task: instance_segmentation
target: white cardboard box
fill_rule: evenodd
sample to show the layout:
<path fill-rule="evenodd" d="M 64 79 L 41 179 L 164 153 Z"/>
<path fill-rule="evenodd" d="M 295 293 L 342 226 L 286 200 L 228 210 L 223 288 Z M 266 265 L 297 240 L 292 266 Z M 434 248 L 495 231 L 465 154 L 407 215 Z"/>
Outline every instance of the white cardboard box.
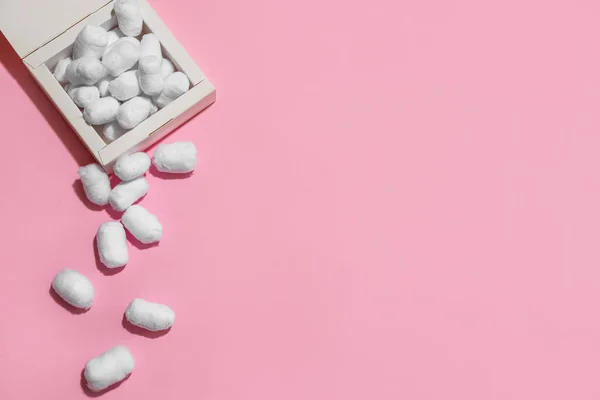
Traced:
<path fill-rule="evenodd" d="M 107 145 L 97 128 L 87 124 L 80 109 L 74 103 L 53 75 L 54 67 L 59 60 L 70 56 L 73 43 L 77 35 L 85 25 L 92 24 L 99 25 L 109 30 L 117 26 L 112 0 L 0 0 L 0 29 L 41 87 L 99 163 L 109 172 L 117 158 L 122 154 L 143 150 L 162 138 L 216 100 L 216 90 L 197 65 L 155 12 L 145 0 L 138 0 L 144 21 L 144 33 L 152 32 L 157 35 L 162 45 L 164 55 L 172 61 L 178 69 L 187 75 L 191 83 L 191 89 L 183 95 L 113 142 Z"/>

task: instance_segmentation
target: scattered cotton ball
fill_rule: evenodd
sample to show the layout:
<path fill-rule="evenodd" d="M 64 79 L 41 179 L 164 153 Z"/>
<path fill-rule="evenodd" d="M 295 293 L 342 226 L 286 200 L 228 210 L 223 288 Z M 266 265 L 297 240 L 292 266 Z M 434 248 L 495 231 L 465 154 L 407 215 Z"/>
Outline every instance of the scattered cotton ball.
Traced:
<path fill-rule="evenodd" d="M 94 392 L 99 392 L 123 380 L 132 373 L 135 366 L 134 358 L 128 348 L 124 346 L 117 346 L 88 361 L 85 367 L 84 375 L 88 388 Z"/>
<path fill-rule="evenodd" d="M 127 129 L 121 127 L 117 121 L 114 121 L 104 125 L 103 130 L 103 136 L 110 142 L 111 142 L 117 139 L 127 132 Z"/>
<path fill-rule="evenodd" d="M 111 190 L 109 178 L 105 171 L 97 164 L 90 164 L 86 166 L 80 167 L 78 172 L 87 198 L 94 204 L 102 206 L 107 204 Z"/>
<path fill-rule="evenodd" d="M 144 151 L 131 154 L 125 154 L 118 158 L 114 166 L 113 170 L 116 176 L 120 178 L 123 181 L 129 181 L 142 176 L 147 172 L 151 164 L 150 158 Z"/>
<path fill-rule="evenodd" d="M 114 221 L 110 221 L 101 224 L 97 232 L 96 239 L 99 256 L 102 263 L 108 268 L 117 268 L 125 266 L 128 261 L 128 250 L 125 230 L 120 222 Z"/>
<path fill-rule="evenodd" d="M 168 329 L 173 325 L 175 318 L 175 313 L 171 308 L 163 304 L 150 302 L 139 298 L 133 300 L 128 307 L 125 314 L 127 320 L 134 325 L 154 332 Z"/>
<path fill-rule="evenodd" d="M 142 37 L 141 44 L 141 48 L 140 59 L 147 56 L 156 56 L 161 64 L 163 59 L 161 45 L 159 40 L 157 36 L 152 33 L 148 33 L 150 34 L 146 34 Z"/>
<path fill-rule="evenodd" d="M 68 94 L 74 102 L 78 107 L 83 108 L 87 107 L 87 106 L 100 98 L 99 89 L 95 86 L 79 86 L 67 85 L 66 89 Z"/>
<path fill-rule="evenodd" d="M 163 91 L 164 83 L 161 72 L 161 66 L 162 64 L 159 58 L 153 55 L 143 57 L 139 59 L 139 80 L 140 88 L 147 96 L 154 96 L 158 95 Z"/>
<path fill-rule="evenodd" d="M 152 109 L 152 103 L 147 98 L 139 97 L 134 97 L 121 105 L 117 115 L 117 120 L 122 127 L 126 129 L 132 129 L 148 118 Z"/>
<path fill-rule="evenodd" d="M 136 40 L 129 40 L 132 38 L 123 38 L 118 40 L 111 47 L 102 57 L 102 63 L 110 75 L 116 77 L 133 67 L 138 62 L 140 55 L 140 43 Z"/>
<path fill-rule="evenodd" d="M 73 47 L 73 58 L 74 60 L 90 56 L 99 59 L 108 43 L 108 38 L 106 30 L 100 26 L 92 25 L 85 25 L 76 38 Z"/>
<path fill-rule="evenodd" d="M 114 187 L 109 197 L 109 202 L 114 209 L 118 211 L 123 211 L 125 210 L 142 197 L 148 193 L 149 185 L 145 177 L 141 176 L 137 178 L 129 181 L 123 181 Z"/>
<path fill-rule="evenodd" d="M 53 280 L 52 285 L 53 290 L 67 303 L 77 308 L 84 309 L 88 309 L 92 307 L 94 296 L 94 287 L 87 277 L 80 273 L 71 269 L 65 268 L 58 273 Z"/>
<path fill-rule="evenodd" d="M 126 229 L 138 240 L 142 243 L 147 244 L 157 242 L 161 239 L 163 227 L 155 215 L 152 214 L 143 207 L 139 205 L 132 205 L 124 213 L 121 220 Z"/>
<path fill-rule="evenodd" d="M 107 72 L 105 68 L 98 59 L 93 56 L 89 56 L 73 60 L 66 68 L 65 77 L 71 84 L 78 85 L 93 85 L 106 76 Z"/>
<path fill-rule="evenodd" d="M 142 15 L 136 0 L 116 0 L 114 3 L 114 10 L 117 17 L 118 26 L 124 35 L 134 37 L 141 34 L 143 24 Z"/>
<path fill-rule="evenodd" d="M 173 63 L 173 62 L 166 58 L 162 58 L 161 68 L 161 72 L 163 79 L 165 79 L 169 76 L 174 73 L 176 69 L 174 64 Z"/>
<path fill-rule="evenodd" d="M 184 73 L 180 72 L 175 72 L 167 77 L 164 82 L 164 88 L 161 94 L 153 98 L 155 103 L 159 108 L 163 108 L 176 99 L 189 90 L 190 85 L 190 81 Z"/>
<path fill-rule="evenodd" d="M 118 111 L 120 107 L 119 102 L 115 98 L 106 96 L 108 97 L 103 97 L 86 106 L 83 115 L 85 120 L 92 125 L 102 125 L 116 120 Z"/>
<path fill-rule="evenodd" d="M 109 85 L 109 91 L 112 96 L 118 100 L 125 101 L 137 96 L 141 93 L 139 83 L 138 75 L 138 71 L 127 71 L 122 74 L 113 80 Z"/>
<path fill-rule="evenodd" d="M 69 64 L 71 63 L 72 59 L 69 57 L 59 61 L 56 66 L 54 72 L 54 76 L 59 83 L 64 85 L 64 84 L 68 82 L 68 80 L 66 76 L 66 71 Z"/>
<path fill-rule="evenodd" d="M 190 142 L 177 142 L 169 144 L 162 144 L 157 147 L 154 153 L 153 159 L 153 163 L 158 170 L 162 172 L 173 173 L 189 173 L 195 169 L 197 152 L 194 144 Z"/>

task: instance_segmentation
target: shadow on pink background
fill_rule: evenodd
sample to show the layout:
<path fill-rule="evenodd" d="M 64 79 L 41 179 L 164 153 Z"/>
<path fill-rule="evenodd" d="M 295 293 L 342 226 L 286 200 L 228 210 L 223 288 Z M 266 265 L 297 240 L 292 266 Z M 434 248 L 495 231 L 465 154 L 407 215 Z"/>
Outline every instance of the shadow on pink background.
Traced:
<path fill-rule="evenodd" d="M 141 249 L 130 244 L 130 263 L 118 273 L 105 274 L 97 262 L 92 242 L 98 225 L 120 215 L 86 205 L 77 184 L 77 167 L 93 160 L 0 36 L 0 113 L 2 121 L 0 232 L 0 400 L 87 399 L 79 378 L 86 361 L 116 344 L 128 345 L 136 359 L 136 370 L 121 386 L 102 395 L 101 399 L 318 400 L 408 399 L 413 400 L 599 399 L 600 355 L 600 24 L 600 3 L 591 0 L 423 1 L 219 1 L 153 0 L 152 5 L 218 88 L 218 102 L 165 140 L 194 140 L 201 156 L 197 171 L 186 179 L 168 179 L 149 173 L 150 192 L 141 203 L 161 218 L 165 234 L 159 246 Z M 123 326 L 124 310 L 135 296 L 169 304 L 178 313 L 174 327 L 164 336 L 147 338 Z M 63 267 L 75 268 L 90 277 L 96 288 L 95 306 L 87 313 L 72 314 L 48 293 L 54 274 Z"/>

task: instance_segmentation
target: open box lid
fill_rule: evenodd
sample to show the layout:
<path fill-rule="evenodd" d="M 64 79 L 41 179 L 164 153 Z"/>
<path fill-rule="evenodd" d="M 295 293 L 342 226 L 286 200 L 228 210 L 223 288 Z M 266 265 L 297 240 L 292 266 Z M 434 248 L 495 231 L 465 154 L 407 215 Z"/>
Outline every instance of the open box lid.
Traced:
<path fill-rule="evenodd" d="M 14 49 L 22 59 L 52 40 L 77 23 L 112 1 L 113 0 L 0 0 L 0 30 Z"/>

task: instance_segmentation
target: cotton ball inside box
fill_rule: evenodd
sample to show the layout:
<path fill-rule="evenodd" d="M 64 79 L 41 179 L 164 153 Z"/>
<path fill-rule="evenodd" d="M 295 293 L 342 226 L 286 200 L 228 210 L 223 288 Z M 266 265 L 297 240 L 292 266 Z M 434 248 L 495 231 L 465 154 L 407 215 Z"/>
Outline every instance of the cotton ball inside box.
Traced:
<path fill-rule="evenodd" d="M 139 96 L 131 99 L 122 104 L 119 109 L 117 115 L 117 120 L 121 127 L 125 129 L 132 129 L 148 118 L 153 108 L 152 102 L 148 99 L 144 97 Z"/>
<path fill-rule="evenodd" d="M 65 88 L 76 105 L 84 109 L 83 114 L 85 120 L 91 125 L 101 125 L 99 131 L 107 143 L 114 141 L 184 93 L 190 88 L 189 79 L 182 72 L 178 73 L 172 61 L 163 57 L 161 43 L 155 33 L 144 34 L 139 41 L 143 23 L 137 0 L 116 0 L 114 6 L 118 27 L 108 31 L 102 27 L 94 25 L 84 26 L 75 39 L 72 56 L 58 61 L 53 73 L 55 77 L 62 85 L 69 83 Z"/>
<path fill-rule="evenodd" d="M 108 90 L 112 97 L 113 97 L 120 101 L 126 101 L 134 97 L 138 96 L 141 92 L 139 81 L 138 73 L 137 69 L 133 71 L 128 71 L 123 73 L 110 82 Z"/>
<path fill-rule="evenodd" d="M 73 53 L 72 58 L 75 60 L 80 58 L 89 56 L 97 58 L 101 57 L 108 43 L 108 38 L 107 31 L 102 27 L 94 25 L 86 25 L 79 33 L 75 40 L 73 47 Z"/>
<path fill-rule="evenodd" d="M 100 98 L 100 93 L 98 87 L 94 86 L 75 86 L 69 83 L 65 88 L 65 89 L 71 98 L 78 107 L 84 108 L 94 102 Z"/>
<path fill-rule="evenodd" d="M 117 77 L 134 66 L 138 61 L 140 57 L 140 42 L 133 38 L 123 38 L 117 40 L 107 51 L 102 57 L 102 64 L 107 70 L 108 74 L 114 77 Z"/>
<path fill-rule="evenodd" d="M 175 72 L 168 76 L 164 81 L 164 87 L 161 93 L 153 98 L 154 102 L 159 108 L 163 108 L 188 91 L 190 86 L 190 82 L 187 76 L 181 72 Z"/>

